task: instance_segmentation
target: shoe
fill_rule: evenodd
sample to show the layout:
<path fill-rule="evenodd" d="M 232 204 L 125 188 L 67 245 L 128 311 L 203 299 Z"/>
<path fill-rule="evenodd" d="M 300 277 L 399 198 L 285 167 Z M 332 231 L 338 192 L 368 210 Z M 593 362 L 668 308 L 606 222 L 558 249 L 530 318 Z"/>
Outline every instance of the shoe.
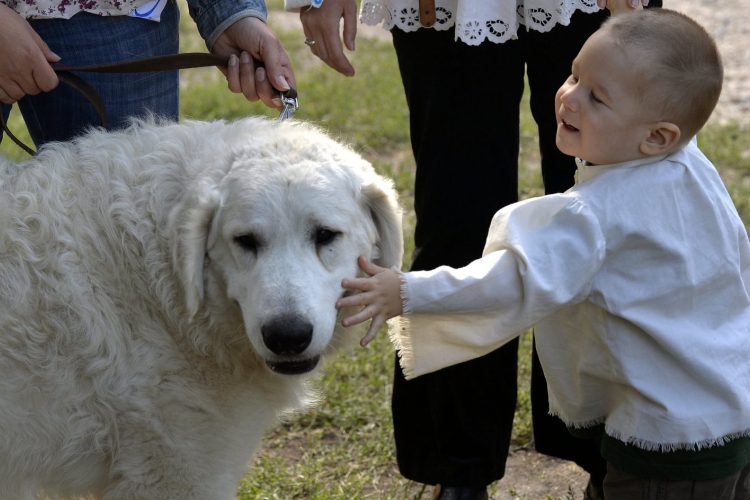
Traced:
<path fill-rule="evenodd" d="M 441 485 L 436 485 L 433 491 L 433 500 L 488 500 L 489 498 L 486 488 L 460 487 L 453 486 L 441 487 Z"/>
<path fill-rule="evenodd" d="M 603 489 L 603 485 L 600 483 L 596 483 L 590 478 L 585 490 L 583 500 L 605 500 Z"/>

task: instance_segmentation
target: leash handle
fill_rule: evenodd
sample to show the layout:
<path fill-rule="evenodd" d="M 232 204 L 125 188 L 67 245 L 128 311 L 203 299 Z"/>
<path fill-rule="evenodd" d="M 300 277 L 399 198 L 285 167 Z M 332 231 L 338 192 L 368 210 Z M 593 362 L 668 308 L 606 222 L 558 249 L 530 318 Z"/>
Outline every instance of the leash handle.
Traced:
<path fill-rule="evenodd" d="M 81 93 L 89 100 L 96 110 L 101 122 L 101 126 L 107 128 L 107 122 L 105 105 L 103 100 L 96 90 L 80 77 L 68 71 L 56 71 L 59 80 L 67 84 Z M 0 131 L 0 143 L 3 137 L 3 132 L 17 145 L 32 157 L 36 155 L 35 151 L 25 144 L 12 133 L 0 112 L 0 123 L 2 126 L 2 131 Z"/>
<path fill-rule="evenodd" d="M 102 127 L 107 128 L 107 120 L 105 103 L 97 91 L 82 78 L 72 72 L 76 71 L 85 72 L 108 73 L 132 73 L 175 70 L 215 66 L 227 66 L 230 58 L 218 56 L 208 53 L 182 53 L 104 64 L 71 66 L 59 63 L 51 64 L 52 68 L 56 73 L 60 81 L 67 84 L 79 92 L 92 103 L 100 119 Z M 298 108 L 297 95 L 296 89 L 291 88 L 285 92 L 280 92 L 283 106 L 279 119 L 280 122 L 291 117 Z M 36 152 L 24 144 L 11 132 L 0 113 L 0 122 L 3 131 L 20 147 L 31 156 L 35 156 Z M 3 136 L 0 131 L 0 142 Z M 262 64 L 259 60 L 256 64 Z"/>
<path fill-rule="evenodd" d="M 36 152 L 30 148 L 14 135 L 10 130 L 7 125 L 4 117 L 2 112 L 0 112 L 0 125 L 2 125 L 2 130 L 0 130 L 0 141 L 1 143 L 4 133 L 17 145 L 32 157 L 36 155 Z"/>

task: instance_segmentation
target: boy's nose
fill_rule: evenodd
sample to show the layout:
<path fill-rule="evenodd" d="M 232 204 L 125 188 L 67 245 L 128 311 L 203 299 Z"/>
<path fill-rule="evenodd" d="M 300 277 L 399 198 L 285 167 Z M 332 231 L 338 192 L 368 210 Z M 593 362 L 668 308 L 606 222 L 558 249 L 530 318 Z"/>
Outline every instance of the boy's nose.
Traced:
<path fill-rule="evenodd" d="M 573 88 L 569 88 L 560 94 L 560 100 L 565 107 L 572 111 L 577 111 L 578 107 L 578 100 Z"/>

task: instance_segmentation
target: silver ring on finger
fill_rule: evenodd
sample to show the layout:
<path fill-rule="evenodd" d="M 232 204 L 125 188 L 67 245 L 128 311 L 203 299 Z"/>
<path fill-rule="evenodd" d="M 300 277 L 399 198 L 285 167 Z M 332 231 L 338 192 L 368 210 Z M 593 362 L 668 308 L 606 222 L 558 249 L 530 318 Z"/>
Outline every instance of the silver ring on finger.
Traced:
<path fill-rule="evenodd" d="M 307 46 L 312 47 L 315 43 L 315 41 L 306 38 L 304 42 Z"/>

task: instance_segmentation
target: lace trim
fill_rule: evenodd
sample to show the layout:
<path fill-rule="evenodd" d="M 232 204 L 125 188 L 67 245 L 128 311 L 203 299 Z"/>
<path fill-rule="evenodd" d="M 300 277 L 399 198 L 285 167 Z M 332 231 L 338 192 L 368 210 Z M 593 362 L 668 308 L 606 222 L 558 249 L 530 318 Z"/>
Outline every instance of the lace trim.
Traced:
<path fill-rule="evenodd" d="M 456 40 L 460 40 L 469 45 L 478 45 L 486 40 L 496 43 L 500 43 L 517 38 L 518 27 L 523 24 L 528 29 L 544 32 L 551 30 L 557 24 L 568 25 L 573 14 L 578 10 L 588 13 L 599 11 L 596 0 L 526 0 L 526 4 L 519 0 L 514 14 L 498 14 L 492 11 L 500 10 L 490 2 L 481 9 L 469 9 L 473 12 L 481 10 L 485 15 L 459 16 L 458 0 L 438 0 L 436 7 L 436 22 L 432 28 L 442 31 L 455 26 Z M 383 23 L 383 29 L 390 30 L 395 26 L 407 32 L 415 31 L 423 26 L 419 23 L 419 12 L 416 0 L 363 0 L 360 14 L 360 21 L 365 24 L 374 26 Z"/>

